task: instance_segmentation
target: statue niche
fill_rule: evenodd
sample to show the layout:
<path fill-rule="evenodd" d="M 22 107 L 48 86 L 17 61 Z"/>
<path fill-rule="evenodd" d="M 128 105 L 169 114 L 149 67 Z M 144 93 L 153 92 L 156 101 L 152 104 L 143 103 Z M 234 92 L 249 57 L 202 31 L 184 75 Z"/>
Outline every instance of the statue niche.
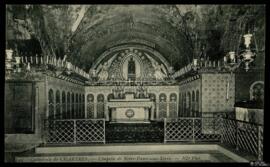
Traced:
<path fill-rule="evenodd" d="M 134 62 L 133 57 L 131 57 L 131 58 L 128 62 L 128 80 L 130 80 L 135 81 L 136 77 L 136 69 L 135 60 Z"/>
<path fill-rule="evenodd" d="M 135 54 L 130 54 L 126 56 L 122 60 L 120 69 L 122 72 L 122 76 L 124 80 L 129 80 L 134 81 L 141 77 L 142 75 L 143 70 L 142 67 L 142 62 L 140 58 L 140 57 Z"/>

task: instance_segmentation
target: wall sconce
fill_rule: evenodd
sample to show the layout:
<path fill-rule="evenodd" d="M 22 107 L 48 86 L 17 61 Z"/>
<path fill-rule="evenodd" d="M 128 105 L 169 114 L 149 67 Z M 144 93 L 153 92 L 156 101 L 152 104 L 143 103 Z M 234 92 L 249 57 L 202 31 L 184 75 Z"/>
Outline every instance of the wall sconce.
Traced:
<path fill-rule="evenodd" d="M 243 51 L 241 54 L 237 55 L 236 54 L 234 51 L 230 51 L 227 55 L 224 56 L 224 67 L 232 72 L 237 68 L 243 63 L 245 64 L 245 68 L 244 68 L 247 72 L 250 68 L 249 67 L 250 63 L 254 61 L 256 55 L 254 51 L 253 53 L 250 48 L 252 34 L 247 34 L 243 35 L 245 47 L 244 53 Z"/>

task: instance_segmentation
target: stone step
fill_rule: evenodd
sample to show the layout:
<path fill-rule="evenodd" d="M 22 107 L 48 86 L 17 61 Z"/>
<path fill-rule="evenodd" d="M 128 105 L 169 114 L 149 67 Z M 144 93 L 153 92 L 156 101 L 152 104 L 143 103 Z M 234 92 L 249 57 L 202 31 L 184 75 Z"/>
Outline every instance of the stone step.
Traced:
<path fill-rule="evenodd" d="M 15 158 L 15 162 L 247 162 L 247 160 L 233 153 L 218 145 L 214 144 L 175 144 L 171 143 L 165 144 L 156 144 L 158 143 L 150 144 L 114 144 L 83 146 L 55 146 L 37 147 L 34 152 L 30 152 L 24 155 L 19 156 Z"/>
<path fill-rule="evenodd" d="M 125 153 L 127 154 L 118 154 L 96 155 L 91 155 L 87 154 L 83 155 L 77 155 L 63 154 L 59 155 L 51 154 L 45 154 L 39 155 L 41 154 L 29 156 L 16 157 L 15 161 L 18 162 L 215 162 L 215 159 L 212 159 L 211 154 L 207 153 L 187 153 L 175 154 L 169 153 L 163 154 L 165 153 L 147 154 L 131 154 Z"/>
<path fill-rule="evenodd" d="M 107 144 L 105 145 L 78 146 L 57 146 L 37 147 L 34 151 L 39 154 L 46 153 L 88 153 L 109 152 L 142 152 L 142 150 L 145 152 L 150 152 L 157 151 L 155 152 L 166 151 L 179 151 L 183 150 L 198 151 L 206 151 L 217 150 L 217 145 L 215 144 L 180 144 L 182 145 L 176 144 L 126 144 Z"/>

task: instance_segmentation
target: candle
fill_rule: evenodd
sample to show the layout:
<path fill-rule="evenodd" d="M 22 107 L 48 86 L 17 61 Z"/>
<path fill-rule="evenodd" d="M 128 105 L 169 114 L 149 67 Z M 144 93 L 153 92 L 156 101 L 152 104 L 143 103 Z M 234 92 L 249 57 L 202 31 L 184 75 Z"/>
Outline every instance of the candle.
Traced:
<path fill-rule="evenodd" d="M 242 37 L 244 37 L 244 41 L 246 48 L 249 48 L 249 46 L 251 42 L 251 40 L 252 34 L 246 34 Z"/>
<path fill-rule="evenodd" d="M 224 62 L 227 62 L 227 58 L 228 57 L 224 56 Z"/>
<path fill-rule="evenodd" d="M 235 62 L 235 52 L 229 52 L 229 57 L 232 62 Z"/>
<path fill-rule="evenodd" d="M 38 55 L 36 53 L 36 64 L 38 64 Z"/>
<path fill-rule="evenodd" d="M 31 70 L 30 63 L 28 61 L 27 68 L 26 67 L 27 71 L 30 71 Z"/>
<path fill-rule="evenodd" d="M 70 70 L 71 68 L 71 63 L 69 62 L 67 62 L 67 69 Z"/>
<path fill-rule="evenodd" d="M 43 64 L 43 56 L 41 56 L 40 59 L 41 64 Z"/>
<path fill-rule="evenodd" d="M 226 100 L 230 99 L 229 98 L 229 82 L 227 82 L 227 86 L 226 95 Z"/>
<path fill-rule="evenodd" d="M 21 60 L 21 62 L 24 63 L 24 57 L 22 55 Z"/>
<path fill-rule="evenodd" d="M 6 56 L 7 54 L 6 59 L 8 60 L 12 60 L 12 58 L 13 50 L 9 49 L 6 50 Z"/>
<path fill-rule="evenodd" d="M 21 57 L 17 56 L 15 58 L 16 64 L 18 64 L 19 66 L 20 62 Z"/>
<path fill-rule="evenodd" d="M 193 65 L 196 66 L 197 66 L 197 61 L 199 60 L 195 59 L 193 61 Z"/>

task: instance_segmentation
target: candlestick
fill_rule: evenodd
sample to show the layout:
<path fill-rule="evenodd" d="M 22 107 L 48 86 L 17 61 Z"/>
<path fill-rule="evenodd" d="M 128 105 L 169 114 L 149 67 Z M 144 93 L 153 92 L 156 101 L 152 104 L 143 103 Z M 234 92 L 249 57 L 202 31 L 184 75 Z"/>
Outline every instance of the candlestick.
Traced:
<path fill-rule="evenodd" d="M 36 53 L 36 64 L 38 64 L 38 55 Z"/>
<path fill-rule="evenodd" d="M 235 52 L 231 51 L 233 52 L 229 52 L 229 57 L 232 62 L 235 62 Z"/>
<path fill-rule="evenodd" d="M 20 61 L 21 57 L 17 56 L 16 55 L 15 60 L 17 65 L 21 64 L 20 63 Z"/>
<path fill-rule="evenodd" d="M 31 70 L 30 63 L 28 62 L 26 70 L 29 71 Z"/>
<path fill-rule="evenodd" d="M 228 80 L 227 85 L 226 96 L 226 100 L 230 99 L 229 98 L 229 82 Z"/>
<path fill-rule="evenodd" d="M 41 56 L 40 59 L 41 64 L 43 64 L 43 58 L 45 57 Z"/>
<path fill-rule="evenodd" d="M 193 65 L 196 66 L 197 66 L 197 62 L 198 60 L 197 59 L 193 59 Z"/>

